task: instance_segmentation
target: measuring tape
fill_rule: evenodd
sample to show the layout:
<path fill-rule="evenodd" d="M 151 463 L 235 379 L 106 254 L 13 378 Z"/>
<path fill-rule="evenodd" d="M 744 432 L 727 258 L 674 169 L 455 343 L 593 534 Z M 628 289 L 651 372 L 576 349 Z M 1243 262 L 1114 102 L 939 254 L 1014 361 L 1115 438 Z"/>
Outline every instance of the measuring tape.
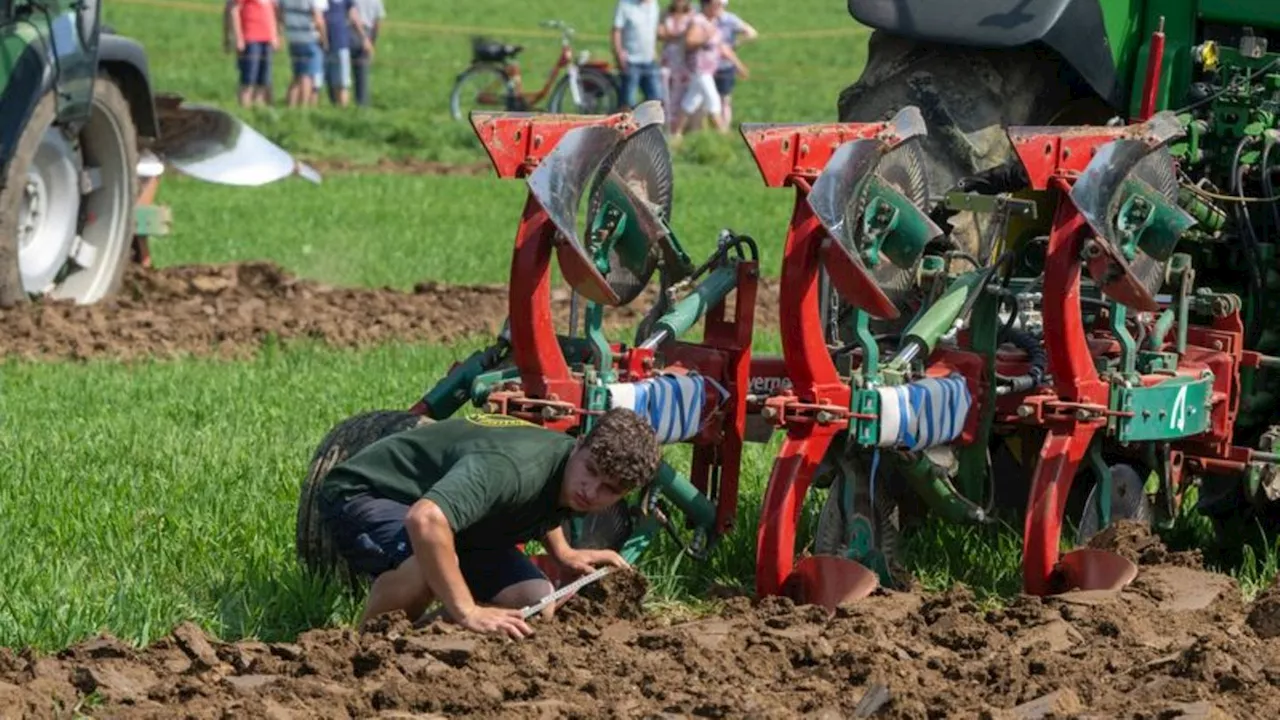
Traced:
<path fill-rule="evenodd" d="M 609 566 L 604 566 L 548 595 L 536 603 L 522 609 L 522 619 L 527 619 L 535 615 L 564 597 L 575 592 L 584 586 L 593 582 L 605 576 L 616 568 Z"/>

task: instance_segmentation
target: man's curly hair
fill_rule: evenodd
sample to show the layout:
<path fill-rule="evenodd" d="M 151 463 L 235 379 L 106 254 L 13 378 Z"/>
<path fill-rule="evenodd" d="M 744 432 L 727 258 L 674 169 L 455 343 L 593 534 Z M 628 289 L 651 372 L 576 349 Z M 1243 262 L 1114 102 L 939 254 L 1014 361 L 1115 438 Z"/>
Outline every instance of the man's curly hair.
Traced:
<path fill-rule="evenodd" d="M 596 465 L 597 473 L 614 479 L 624 492 L 646 484 L 655 476 L 661 459 L 661 446 L 650 423 L 632 410 L 615 407 L 599 417 L 595 425 L 584 438 L 583 445 L 589 452 Z"/>

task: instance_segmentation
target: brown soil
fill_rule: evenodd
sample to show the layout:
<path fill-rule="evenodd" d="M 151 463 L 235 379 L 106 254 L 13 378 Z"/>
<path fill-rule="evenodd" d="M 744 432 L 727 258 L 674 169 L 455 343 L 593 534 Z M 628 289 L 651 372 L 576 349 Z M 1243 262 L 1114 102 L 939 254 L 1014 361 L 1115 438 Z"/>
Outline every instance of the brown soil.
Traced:
<path fill-rule="evenodd" d="M 493 173 L 493 165 L 488 161 L 467 163 L 450 163 L 412 158 L 395 159 L 389 158 L 380 158 L 376 163 L 359 163 L 341 159 L 331 160 L 306 160 L 307 164 L 314 168 L 323 175 L 336 174 L 396 174 L 419 175 L 458 175 L 475 176 Z"/>
<path fill-rule="evenodd" d="M 643 580 L 617 573 L 582 591 L 524 642 L 476 636 L 440 620 L 415 630 L 403 617 L 381 619 L 358 632 L 336 628 L 307 631 L 292 643 L 218 642 L 187 624 L 142 651 L 104 635 L 50 656 L 0 651 L 0 709 L 32 717 L 54 717 L 54 707 L 75 708 L 100 717 L 480 717 L 511 718 L 609 717 L 1030 718 L 1280 718 L 1280 638 L 1274 638 L 1277 589 L 1247 607 L 1231 579 L 1180 565 L 1146 565 L 1135 584 L 1119 593 L 1016 598 L 1001 610 L 983 610 L 963 587 L 935 595 L 883 592 L 831 614 L 782 599 L 728 598 L 718 614 L 689 620 L 639 610 Z"/>
<path fill-rule="evenodd" d="M 62 302 L 42 302 L 0 311 L 0 356 L 34 359 L 142 358 L 188 356 L 244 357 L 256 353 L 270 336 L 284 342 L 296 339 L 315 339 L 335 347 L 363 347 L 391 341 L 449 343 L 470 335 L 495 336 L 507 315 L 507 289 L 501 285 L 449 285 L 433 282 L 420 283 L 411 291 L 335 287 L 293 277 L 272 263 L 251 262 L 217 266 L 183 266 L 150 271 L 132 265 L 120 293 L 91 307 Z M 606 325 L 626 328 L 639 321 L 657 293 L 652 290 L 629 306 L 606 311 Z M 763 281 L 756 319 L 758 327 L 777 328 L 777 281 Z M 553 291 L 553 312 L 563 331 L 569 311 L 569 291 L 559 288 Z"/>

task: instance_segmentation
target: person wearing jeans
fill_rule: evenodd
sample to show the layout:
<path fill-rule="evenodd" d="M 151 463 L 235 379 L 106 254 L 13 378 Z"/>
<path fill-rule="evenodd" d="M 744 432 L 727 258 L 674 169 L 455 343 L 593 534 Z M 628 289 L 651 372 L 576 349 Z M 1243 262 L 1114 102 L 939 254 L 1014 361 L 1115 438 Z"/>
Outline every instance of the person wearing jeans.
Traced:
<path fill-rule="evenodd" d="M 611 44 L 623 81 L 622 103 L 625 108 L 635 108 L 638 91 L 643 92 L 646 100 L 663 100 L 663 94 L 657 52 L 657 35 L 659 20 L 659 9 L 657 0 L 618 0 L 611 35 Z"/>
<path fill-rule="evenodd" d="M 286 38 L 292 63 L 293 78 L 288 90 L 288 103 L 290 107 L 315 105 L 315 77 L 323 73 L 324 51 L 327 41 L 327 33 L 324 21 L 324 12 L 328 9 L 327 0 L 281 0 Z"/>
<path fill-rule="evenodd" d="M 352 74 L 350 45 L 357 41 L 367 52 L 371 52 L 372 48 L 366 33 L 357 8 L 352 0 L 329 0 L 329 6 L 324 18 L 328 33 L 328 50 L 325 60 L 325 81 L 332 104 L 344 107 L 350 104 L 350 90 L 352 82 Z"/>
<path fill-rule="evenodd" d="M 355 101 L 358 106 L 369 107 L 370 77 L 370 65 L 373 59 L 373 53 L 382 20 L 386 17 L 385 9 L 382 0 L 353 0 L 362 23 L 368 47 L 367 51 L 364 43 L 359 42 L 353 37 L 350 51 L 355 93 Z"/>
<path fill-rule="evenodd" d="M 241 106 L 246 107 L 256 103 L 266 105 L 271 103 L 271 68 L 272 52 L 280 48 L 280 40 L 277 31 L 277 7 L 274 0 L 233 0 L 231 15 L 231 34 L 236 52 L 239 75 L 238 99 Z"/>

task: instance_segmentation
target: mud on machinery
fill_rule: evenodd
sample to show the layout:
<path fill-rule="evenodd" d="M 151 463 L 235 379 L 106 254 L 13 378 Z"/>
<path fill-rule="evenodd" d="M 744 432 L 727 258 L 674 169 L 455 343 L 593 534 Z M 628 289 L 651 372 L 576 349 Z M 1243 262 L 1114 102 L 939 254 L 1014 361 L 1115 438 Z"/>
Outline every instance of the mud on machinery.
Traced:
<path fill-rule="evenodd" d="M 795 187 L 794 211 L 785 238 L 780 305 L 783 358 L 752 358 L 750 343 L 757 260 L 752 240 L 726 232 L 718 251 L 701 266 L 692 266 L 670 228 L 670 164 L 653 111 L 597 118 L 508 114 L 472 117 L 500 176 L 525 178 L 530 188 L 512 259 L 510 324 L 497 344 L 460 364 L 408 411 L 366 413 L 336 427 L 318 449 L 299 509 L 299 551 L 313 568 L 336 562 L 311 514 L 309 489 L 332 463 L 382 434 L 453 413 L 468 403 L 574 433 L 589 426 L 593 413 L 620 403 L 648 414 L 666 441 L 694 444 L 690 479 L 667 466 L 631 513 L 608 512 L 570 530 L 574 544 L 607 544 L 637 558 L 676 506 L 693 532 L 688 549 L 703 557 L 734 524 L 741 444 L 761 420 L 786 433 L 766 491 L 757 540 L 757 590 L 831 605 L 893 583 L 896 532 L 909 500 L 956 522 L 984 522 L 1002 490 L 1024 500 L 1023 585 L 1028 593 L 1122 586 L 1137 573 L 1129 561 L 1089 548 L 1058 555 L 1064 515 L 1075 514 L 1078 544 L 1119 517 L 1168 523 L 1193 485 L 1200 510 L 1223 521 L 1266 515 L 1277 493 L 1276 340 L 1263 326 L 1279 276 L 1270 236 L 1280 224 L 1269 171 L 1280 85 L 1280 60 L 1249 32 L 1232 45 L 1189 34 L 1170 56 L 1200 59 L 1196 81 L 1164 59 L 1165 33 L 1155 32 L 1143 47 L 1142 100 L 1128 122 L 1003 127 L 1009 159 L 935 185 L 950 170 L 932 128 L 943 104 L 894 102 L 899 86 L 877 98 L 877 41 L 856 95 L 867 118 L 817 125 L 746 125 L 742 131 L 767 185 Z M 604 308 L 633 300 L 656 269 L 663 289 L 631 346 L 609 343 L 601 331 Z M 566 280 L 584 300 L 585 331 L 556 335 L 550 309 L 550 261 L 554 251 Z M 799 514 L 813 488 L 827 489 L 811 555 L 795 560 Z M 954 61 L 972 50 L 950 45 L 924 54 Z M 762 398 L 750 389 L 783 378 L 787 387 Z M 1156 110 L 1185 91 L 1193 107 Z M 704 320 L 702 343 L 678 339 Z M 1144 31 L 1164 28 L 1164 19 L 1151 15 Z M 731 321 L 724 316 L 729 292 L 735 291 Z"/>

